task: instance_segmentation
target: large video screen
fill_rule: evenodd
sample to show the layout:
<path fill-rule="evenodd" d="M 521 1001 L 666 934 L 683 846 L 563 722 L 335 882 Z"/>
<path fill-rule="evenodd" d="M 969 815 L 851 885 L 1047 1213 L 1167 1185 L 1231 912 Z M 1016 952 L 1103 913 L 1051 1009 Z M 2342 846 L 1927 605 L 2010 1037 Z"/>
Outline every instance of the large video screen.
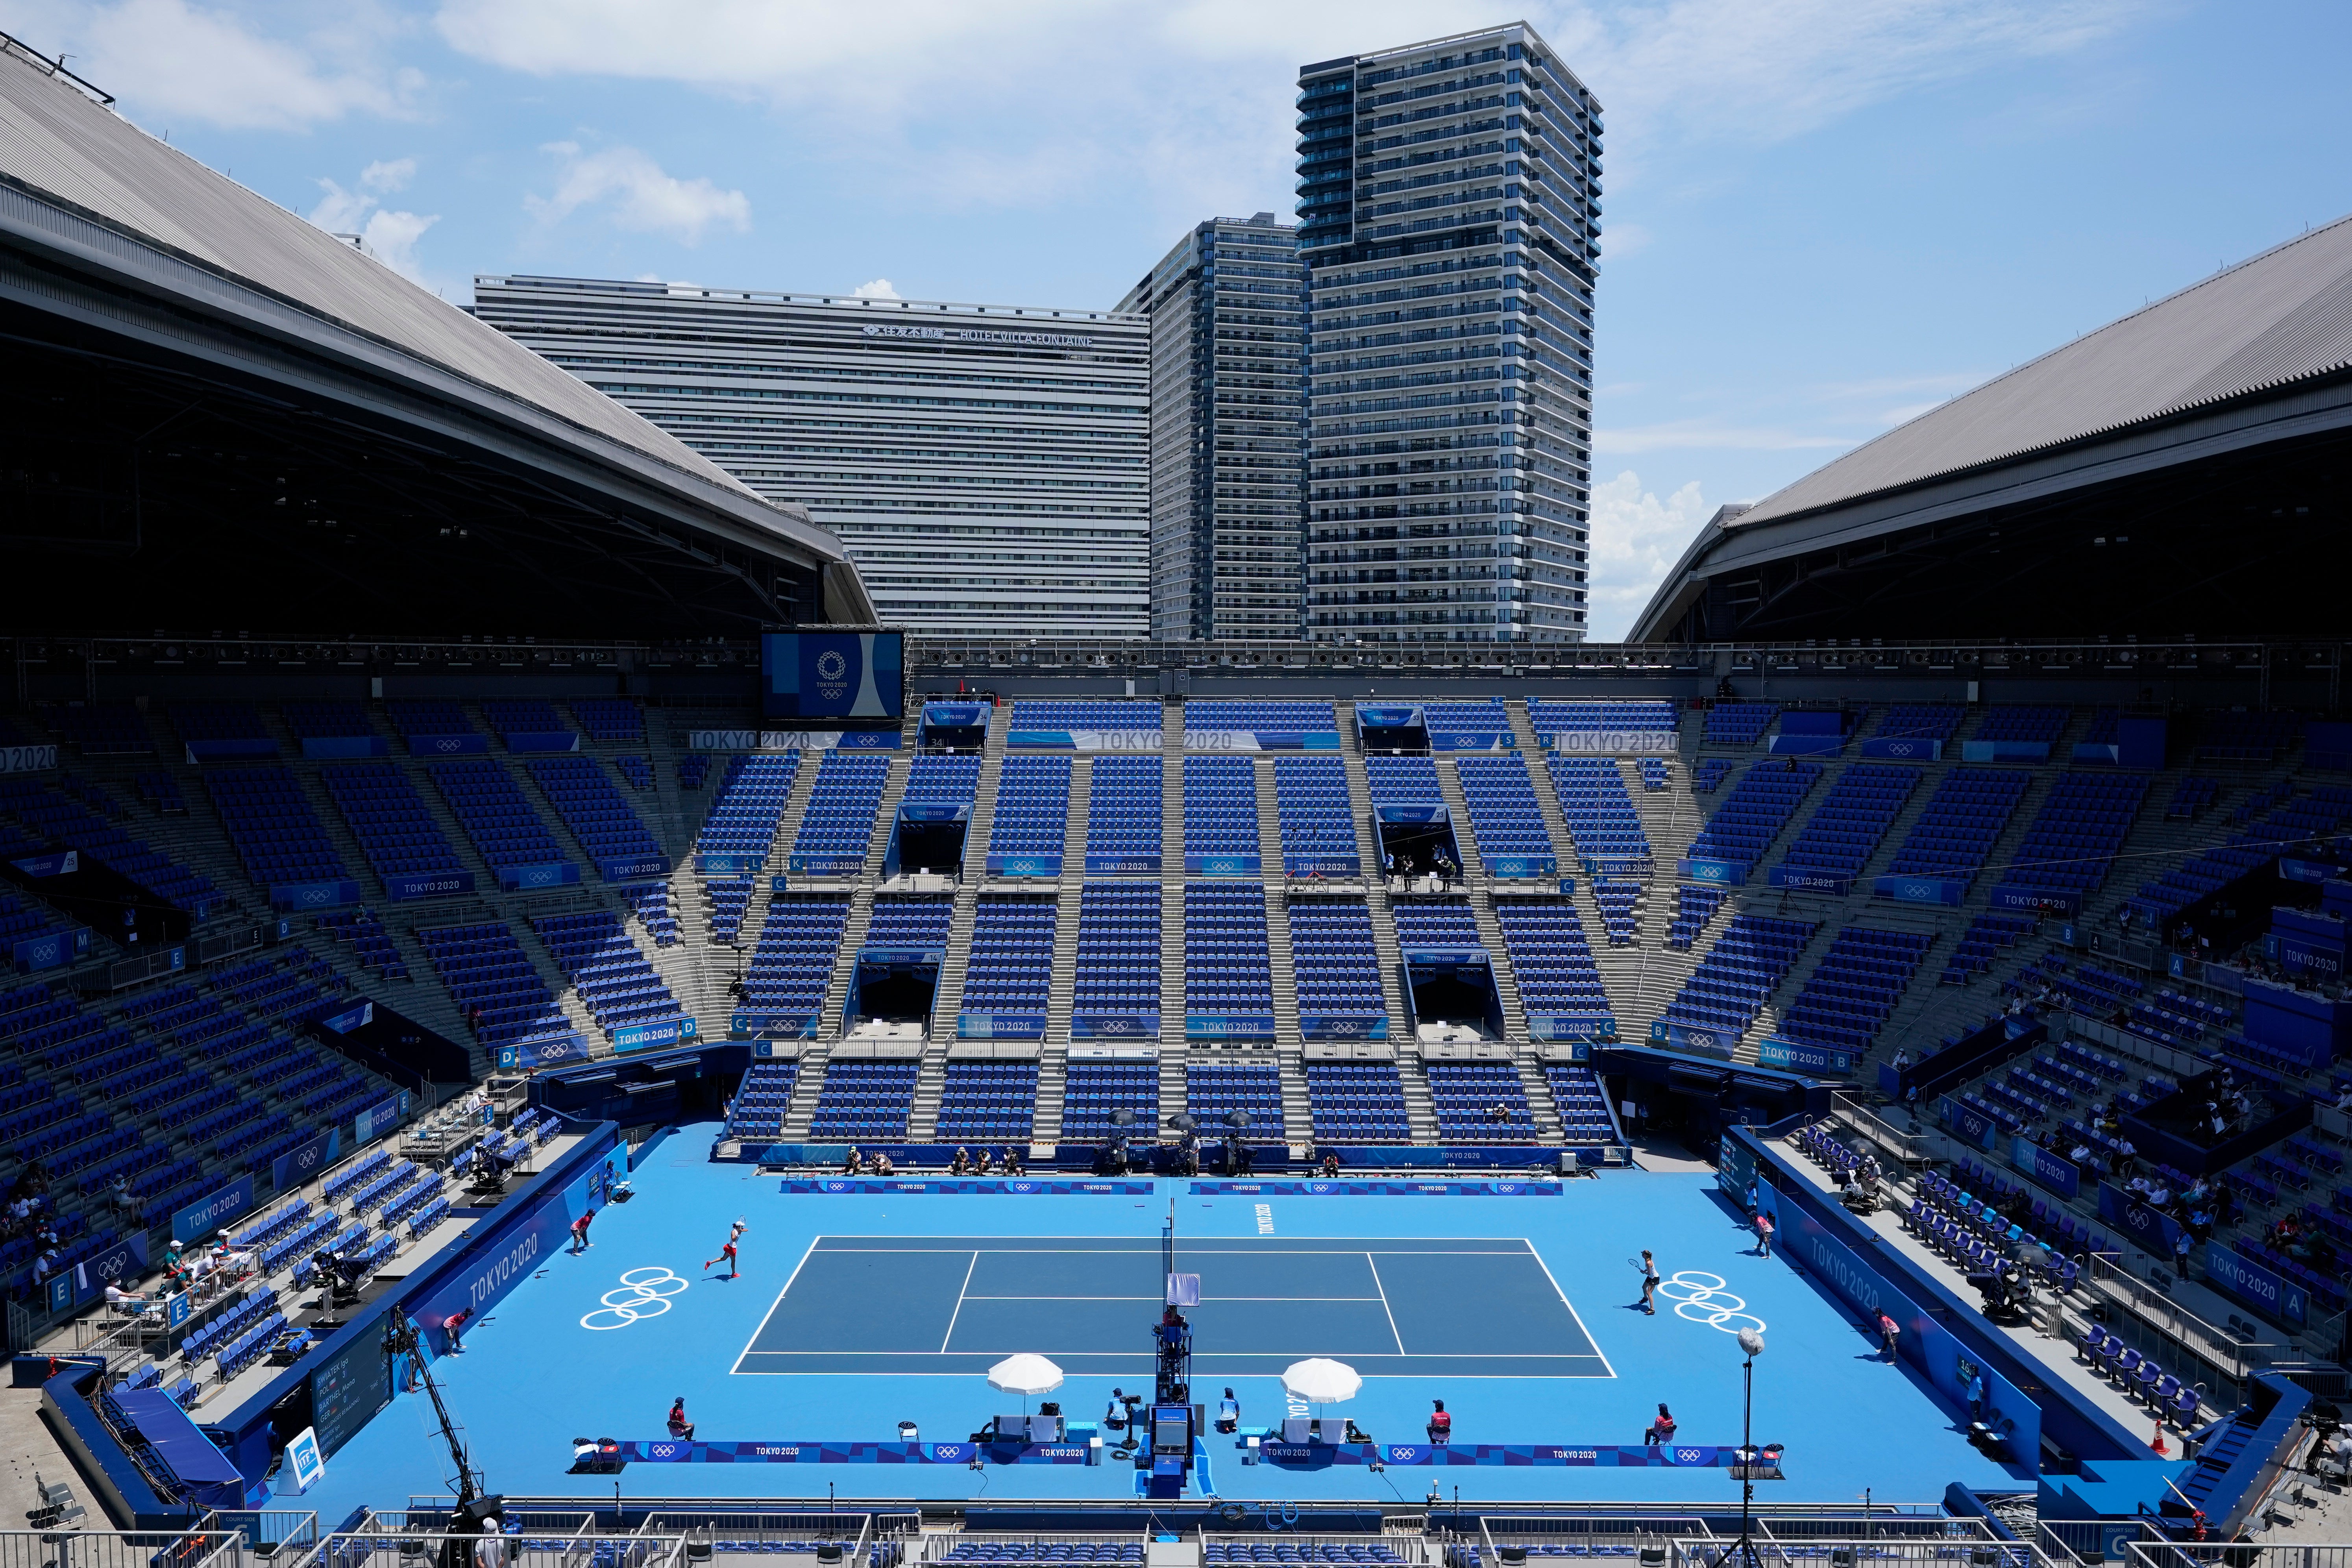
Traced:
<path fill-rule="evenodd" d="M 900 720 L 904 713 L 903 632 L 814 632 L 763 633 L 761 643 L 762 718 L 783 721 L 861 719 Z"/>

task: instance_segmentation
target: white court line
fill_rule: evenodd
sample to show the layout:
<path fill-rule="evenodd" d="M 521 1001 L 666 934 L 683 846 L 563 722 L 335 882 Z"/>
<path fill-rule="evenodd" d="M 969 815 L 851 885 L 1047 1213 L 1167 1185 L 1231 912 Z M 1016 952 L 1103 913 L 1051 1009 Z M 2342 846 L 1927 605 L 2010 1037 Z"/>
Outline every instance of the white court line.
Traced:
<path fill-rule="evenodd" d="M 1540 1252 L 1530 1244 L 1528 1250 L 1542 1270 L 1580 1330 L 1592 1347 L 1591 1353 L 1601 1360 L 1610 1378 L 1615 1379 L 1617 1375 L 1596 1338 L 1583 1322 L 1580 1313 L 1559 1286 Z"/>
<path fill-rule="evenodd" d="M 1384 1284 L 1381 1281 L 1372 1254 L 1368 1251 L 1365 1255 L 1369 1268 L 1372 1273 L 1381 1303 L 1398 1349 L 1396 1352 L 1400 1355 L 1409 1354 L 1402 1344 L 1401 1334 L 1394 1321 L 1392 1310 L 1385 1295 Z"/>
<path fill-rule="evenodd" d="M 976 1266 L 980 1252 L 973 1251 L 964 1279 L 960 1287 L 959 1299 L 943 1338 L 940 1353 L 946 1353 L 962 1305 L 966 1298 L 964 1294 Z"/>
<path fill-rule="evenodd" d="M 1147 1302 L 1159 1306 L 1164 1299 L 1160 1296 L 1091 1296 L 1024 1295 L 1021 1296 L 966 1296 L 965 1300 L 1040 1301 L 1093 1301 Z M 1202 1302 L 1366 1302 L 1383 1300 L 1383 1297 L 1253 1297 L 1203 1292 Z"/>
<path fill-rule="evenodd" d="M 744 1356 L 750 1354 L 775 1312 L 779 1309 L 802 1268 L 823 1239 L 822 1235 L 813 1237 L 801 1259 L 797 1261 L 782 1289 L 779 1292 L 730 1371 L 730 1376 L 740 1372 Z"/>

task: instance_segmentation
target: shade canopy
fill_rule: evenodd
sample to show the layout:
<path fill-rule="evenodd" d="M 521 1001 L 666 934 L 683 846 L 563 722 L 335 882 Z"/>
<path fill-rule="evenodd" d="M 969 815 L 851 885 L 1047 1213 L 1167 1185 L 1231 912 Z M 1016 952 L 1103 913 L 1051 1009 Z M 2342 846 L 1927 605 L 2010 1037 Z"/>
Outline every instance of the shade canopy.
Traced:
<path fill-rule="evenodd" d="M 1355 1396 L 1361 1389 L 1362 1378 L 1354 1369 L 1342 1363 L 1325 1358 L 1313 1358 L 1291 1364 L 1282 1374 L 1283 1385 L 1290 1394 L 1307 1403 L 1319 1405 L 1343 1402 Z"/>
<path fill-rule="evenodd" d="M 990 1385 L 998 1390 L 1027 1396 L 1046 1393 L 1060 1386 L 1065 1379 L 1061 1367 L 1041 1355 L 1024 1352 L 1012 1356 L 992 1367 L 986 1376 Z"/>
<path fill-rule="evenodd" d="M 1168 1125 L 1178 1131 L 1189 1131 L 1193 1130 L 1199 1125 L 1198 1119 L 1190 1111 L 1180 1111 L 1168 1118 Z"/>

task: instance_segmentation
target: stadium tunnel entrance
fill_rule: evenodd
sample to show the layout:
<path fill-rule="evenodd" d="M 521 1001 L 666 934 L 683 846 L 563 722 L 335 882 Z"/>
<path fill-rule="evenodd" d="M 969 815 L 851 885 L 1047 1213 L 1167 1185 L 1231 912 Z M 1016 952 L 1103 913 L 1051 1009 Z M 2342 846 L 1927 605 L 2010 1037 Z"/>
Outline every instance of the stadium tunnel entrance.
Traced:
<path fill-rule="evenodd" d="M 1402 952 L 1405 994 L 1418 1037 L 1428 1037 L 1425 1029 L 1441 1037 L 1468 1032 L 1481 1038 L 1500 1039 L 1504 1033 L 1503 1014 L 1489 957 L 1482 949 L 1440 950 L 1409 949 Z"/>
<path fill-rule="evenodd" d="M 944 959 L 944 949 L 890 949 L 866 948 L 860 951 L 845 1010 L 845 1027 L 853 1029 L 859 1022 L 928 1025 L 934 1005 L 940 973 Z"/>
<path fill-rule="evenodd" d="M 1441 804 L 1381 805 L 1373 810 L 1382 866 L 1391 875 L 1421 876 L 1441 868 L 1451 881 L 1463 864 L 1447 806 Z"/>

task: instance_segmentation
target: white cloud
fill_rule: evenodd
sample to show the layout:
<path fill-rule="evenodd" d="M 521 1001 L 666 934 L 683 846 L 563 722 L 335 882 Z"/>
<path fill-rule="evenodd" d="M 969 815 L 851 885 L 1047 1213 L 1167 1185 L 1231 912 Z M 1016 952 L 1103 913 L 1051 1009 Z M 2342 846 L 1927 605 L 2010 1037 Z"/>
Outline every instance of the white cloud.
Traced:
<path fill-rule="evenodd" d="M 1590 522 L 1588 600 L 1589 635 L 1595 640 L 1621 640 L 1667 571 L 1715 510 L 1704 500 L 1698 480 L 1687 482 L 1663 499 L 1644 488 L 1636 471 L 1629 469 L 1592 488 Z"/>
<path fill-rule="evenodd" d="M 562 159 L 555 192 L 550 196 L 528 195 L 525 208 L 544 224 L 556 224 L 584 206 L 605 206 L 612 223 L 630 231 L 665 235 L 690 247 L 698 243 L 707 228 L 716 226 L 744 231 L 750 225 L 750 200 L 740 189 L 721 190 L 707 178 L 680 179 L 666 173 L 653 158 L 635 147 L 614 146 L 586 153 L 576 142 L 549 143 L 544 149 Z"/>
<path fill-rule="evenodd" d="M 417 71 L 389 68 L 374 58 L 376 38 L 346 36 L 293 43 L 259 35 L 233 15 L 197 8 L 182 0 L 123 0 L 123 4 L 90 10 L 72 18 L 84 58 L 74 62 L 77 69 L 121 97 L 143 121 L 168 124 L 174 119 L 192 120 L 231 130 L 303 131 L 356 110 L 389 115 L 404 114 L 425 83 Z"/>
<path fill-rule="evenodd" d="M 908 0 L 883 8 L 830 1 L 712 0 L 684 7 L 661 0 L 440 0 L 435 26 L 456 50 L 520 72 L 666 80 L 766 101 L 816 126 L 835 156 L 880 165 L 929 197 L 1003 206 L 1032 205 L 1117 171 L 1142 171 L 1143 195 L 1164 217 L 1187 224 L 1202 212 L 1288 206 L 1296 66 L 1367 46 L 1488 26 L 1496 15 L 1480 0 Z M 1707 138 L 1764 143 L 1798 134 L 1873 103 L 2004 60 L 2072 50 L 2120 27 L 2137 12 L 2130 0 L 1669 0 L 1647 5 L 1532 0 L 1525 14 L 1608 108 L 1612 184 L 1622 192 L 1647 145 Z M 1604 236 L 1611 255 L 1632 256 L 1645 236 L 1627 225 L 1624 242 Z"/>
<path fill-rule="evenodd" d="M 417 242 L 441 216 L 384 209 L 382 196 L 403 190 L 414 178 L 417 164 L 414 158 L 373 162 L 364 168 L 354 189 L 347 189 L 335 180 L 322 177 L 316 182 L 325 194 L 309 215 L 309 222 L 334 234 L 359 234 L 369 251 L 378 259 L 421 286 L 429 287 L 416 252 Z"/>
<path fill-rule="evenodd" d="M 901 298 L 889 279 L 877 278 L 856 287 L 853 291 L 853 297 L 864 299 L 898 300 Z"/>

